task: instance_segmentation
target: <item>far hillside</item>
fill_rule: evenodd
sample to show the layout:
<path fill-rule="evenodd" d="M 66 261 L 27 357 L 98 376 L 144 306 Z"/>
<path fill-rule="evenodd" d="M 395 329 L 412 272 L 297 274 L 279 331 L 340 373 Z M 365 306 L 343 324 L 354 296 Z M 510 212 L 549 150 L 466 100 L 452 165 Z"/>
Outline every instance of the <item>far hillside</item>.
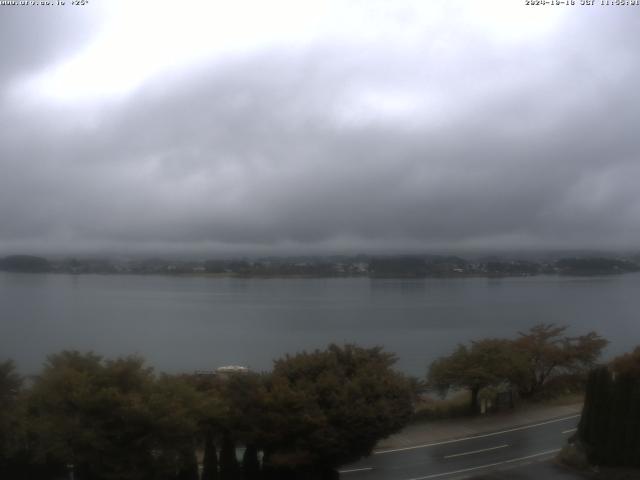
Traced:
<path fill-rule="evenodd" d="M 0 259 L 0 270 L 15 272 L 39 273 L 51 271 L 51 267 L 48 261 L 44 258 L 36 256 L 26 255 L 13 255 Z"/>
<path fill-rule="evenodd" d="M 609 274 L 633 272 L 640 271 L 640 267 L 635 263 L 627 260 L 598 257 L 596 258 L 566 258 L 559 260 L 556 264 L 559 273 L 569 275 L 588 275 Z"/>

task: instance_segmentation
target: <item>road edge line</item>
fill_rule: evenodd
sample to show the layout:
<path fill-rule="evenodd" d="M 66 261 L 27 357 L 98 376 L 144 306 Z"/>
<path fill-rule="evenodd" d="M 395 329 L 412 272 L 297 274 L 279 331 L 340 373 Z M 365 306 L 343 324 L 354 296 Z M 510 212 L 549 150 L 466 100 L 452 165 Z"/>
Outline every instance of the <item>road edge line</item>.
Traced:
<path fill-rule="evenodd" d="M 484 434 L 480 434 L 467 437 L 458 438 L 425 444 L 413 446 L 382 450 L 372 452 L 372 455 L 379 455 L 384 454 L 430 447 L 471 440 L 475 439 L 484 438 L 511 432 L 533 428 L 572 419 L 580 417 L 581 413 L 569 416 L 550 420 L 534 424 L 516 427 L 496 432 L 492 432 Z"/>

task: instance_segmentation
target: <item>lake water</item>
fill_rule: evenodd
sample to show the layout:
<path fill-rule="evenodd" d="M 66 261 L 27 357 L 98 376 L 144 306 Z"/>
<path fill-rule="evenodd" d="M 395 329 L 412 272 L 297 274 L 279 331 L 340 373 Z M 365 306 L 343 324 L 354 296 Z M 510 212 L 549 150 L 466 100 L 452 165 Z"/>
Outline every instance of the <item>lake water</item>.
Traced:
<path fill-rule="evenodd" d="M 424 375 L 431 360 L 452 350 L 460 342 L 490 336 L 511 336 L 541 321 L 570 325 L 572 335 L 595 330 L 611 341 L 606 356 L 621 353 L 640 343 L 640 274 L 580 278 L 549 276 L 494 279 L 479 278 L 406 280 L 336 279 L 251 279 L 159 276 L 0 274 L 0 358 L 13 358 L 23 373 L 37 372 L 47 355 L 65 349 L 92 350 L 106 356 L 140 354 L 159 370 L 172 372 L 212 369 L 222 365 L 239 364 L 258 370 L 268 369 L 273 359 L 286 353 L 326 346 L 329 342 L 354 342 L 364 346 L 382 345 L 399 356 L 398 368 L 415 375 Z"/>

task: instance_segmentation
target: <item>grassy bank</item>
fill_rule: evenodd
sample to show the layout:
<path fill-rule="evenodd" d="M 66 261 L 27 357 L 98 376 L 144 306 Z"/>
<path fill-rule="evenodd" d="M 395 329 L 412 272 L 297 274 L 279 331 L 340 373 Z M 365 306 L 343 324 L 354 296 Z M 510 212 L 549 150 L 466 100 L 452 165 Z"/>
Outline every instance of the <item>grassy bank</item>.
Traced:
<path fill-rule="evenodd" d="M 411 421 L 413 423 L 469 417 L 471 416 L 469 407 L 470 399 L 470 393 L 466 391 L 460 391 L 443 399 L 427 396 L 423 397 L 416 406 L 414 415 Z M 575 405 L 583 403 L 585 394 L 573 392 L 560 395 L 550 398 L 535 400 L 522 400 L 516 401 L 514 410 L 519 411 L 533 408 Z M 491 412 L 486 414 L 491 416 Z"/>

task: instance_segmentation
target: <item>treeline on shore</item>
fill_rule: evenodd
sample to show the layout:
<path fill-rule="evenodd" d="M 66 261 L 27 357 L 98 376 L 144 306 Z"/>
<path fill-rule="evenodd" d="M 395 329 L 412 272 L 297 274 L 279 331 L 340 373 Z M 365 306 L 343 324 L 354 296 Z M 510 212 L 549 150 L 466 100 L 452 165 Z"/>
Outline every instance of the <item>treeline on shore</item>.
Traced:
<path fill-rule="evenodd" d="M 640 271 L 640 259 L 636 257 L 573 257 L 547 261 L 537 261 L 487 257 L 471 261 L 457 256 L 421 255 L 373 256 L 298 257 L 246 259 L 226 259 L 195 261 L 158 259 L 116 260 L 101 258 L 69 258 L 53 260 L 31 255 L 12 255 L 0 259 L 0 270 L 27 273 L 43 273 L 48 272 L 78 274 L 88 273 L 107 274 L 157 274 L 190 275 L 199 274 L 253 277 L 331 277 L 362 276 L 376 278 L 411 278 L 479 276 L 488 277 L 511 276 L 524 276 L 544 274 L 579 275 L 595 275 L 616 274 Z"/>

